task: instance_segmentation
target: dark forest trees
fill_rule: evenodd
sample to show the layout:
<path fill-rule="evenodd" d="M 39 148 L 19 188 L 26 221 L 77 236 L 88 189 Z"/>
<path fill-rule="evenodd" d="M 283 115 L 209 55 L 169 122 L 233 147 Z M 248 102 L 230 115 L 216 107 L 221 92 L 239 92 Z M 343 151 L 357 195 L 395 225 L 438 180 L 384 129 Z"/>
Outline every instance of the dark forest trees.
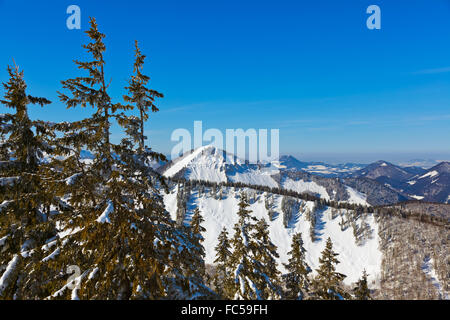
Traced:
<path fill-rule="evenodd" d="M 30 280 L 28 276 L 30 271 L 29 265 L 30 261 L 42 258 L 43 253 L 40 249 L 48 238 L 54 236 L 54 225 L 49 221 L 50 207 L 54 201 L 49 184 L 52 178 L 51 166 L 44 162 L 44 154 L 52 151 L 48 141 L 53 134 L 52 124 L 41 121 L 32 121 L 28 115 L 28 105 L 35 104 L 42 106 L 49 104 L 49 100 L 28 95 L 23 73 L 16 65 L 14 68 L 8 67 L 9 81 L 3 84 L 5 91 L 4 99 L 0 100 L 1 104 L 13 111 L 0 115 L 0 270 L 3 274 L 0 280 L 0 298 L 22 298 L 21 290 L 26 282 Z M 38 294 L 33 291 L 31 295 Z"/>

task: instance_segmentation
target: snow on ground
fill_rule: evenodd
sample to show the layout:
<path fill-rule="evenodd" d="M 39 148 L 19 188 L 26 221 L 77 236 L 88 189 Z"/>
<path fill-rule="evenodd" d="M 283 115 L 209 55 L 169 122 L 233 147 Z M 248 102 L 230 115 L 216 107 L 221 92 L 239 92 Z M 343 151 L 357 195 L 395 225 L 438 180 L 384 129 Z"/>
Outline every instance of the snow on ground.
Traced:
<path fill-rule="evenodd" d="M 319 171 L 317 172 L 324 171 L 328 171 L 329 169 L 329 168 L 323 165 L 309 165 L 307 168 L 307 169 L 312 170 Z"/>
<path fill-rule="evenodd" d="M 424 259 L 422 267 L 423 272 L 424 272 L 428 279 L 432 284 L 438 291 L 442 299 L 449 300 L 449 298 L 448 293 L 443 290 L 443 287 L 438 279 L 437 275 L 433 266 L 434 262 L 433 259 L 428 256 L 427 255 Z"/>
<path fill-rule="evenodd" d="M 247 170 L 237 171 L 231 172 L 231 170 L 228 171 L 228 179 L 232 182 L 241 182 L 247 184 L 254 185 L 258 185 L 272 187 L 278 187 L 277 182 L 271 177 L 269 173 L 265 173 L 259 170 L 253 170 L 249 169 Z"/>
<path fill-rule="evenodd" d="M 439 174 L 437 171 L 433 170 L 433 171 L 427 173 L 419 177 L 419 179 L 425 178 L 426 177 L 431 177 L 431 178 Z"/>
<path fill-rule="evenodd" d="M 299 193 L 307 192 L 311 192 L 320 195 L 321 198 L 328 200 L 330 200 L 330 197 L 325 187 L 318 185 L 316 182 L 312 181 L 297 180 L 297 181 L 293 180 L 289 178 L 284 178 L 281 184 L 282 184 L 283 189 L 285 189 L 295 191 Z"/>
<path fill-rule="evenodd" d="M 185 178 L 193 180 L 204 180 L 214 182 L 226 182 L 225 167 L 225 160 L 221 150 L 209 146 L 205 146 L 196 149 L 191 153 L 176 159 L 172 165 L 162 174 L 167 177 L 172 177 L 181 170 L 186 169 Z"/>
<path fill-rule="evenodd" d="M 369 205 L 367 201 L 367 195 L 364 194 L 348 186 L 346 186 L 347 193 L 348 193 L 350 198 L 346 201 L 346 202 L 368 206 Z"/>
<path fill-rule="evenodd" d="M 373 230 L 373 237 L 365 242 L 362 246 L 357 246 L 353 234 L 352 227 L 342 231 L 339 225 L 340 218 L 331 219 L 331 209 L 328 208 L 319 214 L 316 231 L 319 239 L 312 243 L 309 233 L 310 224 L 305 218 L 304 212 L 300 212 L 298 217 L 286 228 L 283 223 L 283 214 L 281 210 L 282 195 L 273 195 L 275 215 L 275 219 L 270 221 L 264 204 L 267 193 L 258 192 L 248 189 L 243 189 L 249 193 L 250 200 L 255 194 L 255 201 L 251 203 L 251 209 L 255 218 L 265 218 L 269 225 L 271 239 L 278 248 L 279 258 L 279 270 L 285 272 L 284 268 L 281 263 L 287 262 L 291 244 L 291 240 L 294 233 L 301 232 L 305 245 L 307 262 L 314 271 L 318 266 L 319 258 L 325 246 L 326 238 L 331 237 L 335 251 L 339 253 L 339 263 L 336 271 L 344 273 L 347 277 L 344 282 L 348 284 L 355 282 L 360 278 L 364 269 L 368 272 L 370 281 L 377 279 L 380 273 L 382 255 L 378 247 L 378 227 L 373 217 L 369 216 L 367 221 Z M 199 196 L 198 191 L 194 190 L 189 203 L 194 205 L 188 207 L 188 211 L 198 206 L 205 220 L 203 225 L 206 229 L 204 246 L 206 251 L 206 263 L 212 264 L 215 258 L 215 248 L 220 231 L 225 227 L 229 233 L 230 238 L 233 234 L 233 227 L 237 220 L 237 215 L 240 191 L 236 191 L 232 188 L 224 188 L 224 195 L 222 199 L 217 200 L 210 196 L 208 187 L 204 194 Z M 176 213 L 176 188 L 169 194 L 163 195 L 166 207 L 174 220 Z M 306 202 L 305 210 L 314 206 L 314 202 Z M 189 211 L 188 215 L 193 213 Z"/>
<path fill-rule="evenodd" d="M 336 195 L 328 193 L 325 187 L 320 185 L 316 181 L 298 180 L 294 180 L 288 177 L 283 177 L 280 186 L 274 175 L 273 169 L 277 169 L 280 163 L 276 163 L 268 167 L 263 164 L 250 164 L 221 150 L 210 145 L 201 147 L 193 151 L 174 160 L 173 164 L 162 174 L 167 177 L 171 177 L 183 171 L 183 177 L 188 180 L 200 180 L 214 182 L 218 183 L 223 182 L 238 182 L 250 185 L 254 185 L 267 186 L 273 188 L 279 187 L 301 193 L 308 192 L 326 200 L 329 200 Z M 367 205 L 367 196 L 347 186 L 347 191 L 349 195 L 349 202 L 358 204 Z M 324 165 L 311 165 L 307 168 L 319 170 L 323 173 L 328 168 Z"/>

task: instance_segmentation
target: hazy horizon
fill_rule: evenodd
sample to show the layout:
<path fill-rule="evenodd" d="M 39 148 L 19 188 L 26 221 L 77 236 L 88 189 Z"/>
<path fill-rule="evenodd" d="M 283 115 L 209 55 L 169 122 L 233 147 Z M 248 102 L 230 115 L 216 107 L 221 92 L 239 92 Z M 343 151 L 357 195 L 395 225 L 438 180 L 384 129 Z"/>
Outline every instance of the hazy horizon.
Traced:
<path fill-rule="evenodd" d="M 295 153 L 289 154 L 301 161 L 314 162 L 323 162 L 331 164 L 357 163 L 364 164 L 369 164 L 381 160 L 395 164 L 402 165 L 406 163 L 411 164 L 415 161 L 424 161 L 429 162 L 434 161 L 436 164 L 443 161 L 450 161 L 450 152 L 446 154 L 444 153 L 429 154 L 431 153 L 372 153 L 338 154 L 316 153 Z"/>
<path fill-rule="evenodd" d="M 300 161 L 307 162 L 321 162 L 334 165 L 347 163 L 362 164 L 369 164 L 378 161 L 384 161 L 403 166 L 416 166 L 428 168 L 438 164 L 443 161 L 450 162 L 450 153 L 415 153 L 413 152 L 407 153 L 328 153 L 324 152 L 320 153 L 283 152 L 279 156 L 292 156 Z M 167 156 L 170 160 L 170 152 L 163 152 Z"/>

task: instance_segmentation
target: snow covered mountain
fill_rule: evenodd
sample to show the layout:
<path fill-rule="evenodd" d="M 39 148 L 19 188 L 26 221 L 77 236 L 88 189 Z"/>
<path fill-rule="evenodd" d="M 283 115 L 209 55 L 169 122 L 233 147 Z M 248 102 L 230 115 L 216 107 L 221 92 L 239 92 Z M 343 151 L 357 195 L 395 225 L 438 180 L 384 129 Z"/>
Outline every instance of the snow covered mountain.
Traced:
<path fill-rule="evenodd" d="M 405 191 L 410 196 L 419 200 L 434 202 L 450 203 L 450 162 L 443 162 L 426 171 L 425 173 L 410 178 L 407 182 L 408 186 Z"/>
<path fill-rule="evenodd" d="M 349 213 L 346 209 L 322 208 L 317 208 L 315 202 L 310 201 L 298 200 L 292 203 L 292 216 L 286 220 L 286 209 L 283 210 L 283 196 L 247 188 L 223 187 L 217 190 L 205 187 L 195 187 L 183 192 L 188 192 L 184 222 L 189 222 L 195 208 L 199 208 L 205 220 L 203 225 L 206 229 L 204 246 L 206 250 L 206 263 L 212 264 L 215 257 L 215 249 L 220 231 L 225 227 L 232 237 L 233 227 L 238 218 L 237 211 L 241 192 L 245 192 L 250 199 L 252 215 L 259 219 L 264 218 L 268 221 L 271 239 L 278 248 L 278 252 L 280 256 L 278 260 L 280 271 L 285 272 L 282 264 L 287 262 L 293 234 L 301 231 L 307 253 L 307 261 L 313 270 L 317 268 L 321 252 L 324 248 L 326 240 L 330 236 L 339 255 L 340 262 L 336 270 L 348 276 L 343 283 L 350 284 L 358 280 L 365 268 L 368 272 L 370 281 L 377 281 L 380 273 L 382 253 L 379 249 L 378 226 L 374 217 L 370 214 L 364 214 L 355 220 L 355 227 L 367 226 L 367 237 L 361 241 L 357 241 L 352 227 L 346 227 L 343 231 L 340 223 L 348 218 Z M 179 185 L 173 185 L 168 193 L 164 195 L 164 202 L 173 219 L 177 219 L 177 211 L 179 204 L 176 197 L 184 188 Z M 315 212 L 315 228 L 311 229 L 311 224 L 309 216 L 311 212 Z M 310 236 L 312 231 L 315 237 L 314 242 Z"/>
<path fill-rule="evenodd" d="M 271 175 L 276 169 L 269 164 L 249 164 L 238 158 L 212 146 L 203 146 L 190 152 L 160 168 L 159 171 L 166 177 L 184 178 L 190 180 L 200 180 L 220 183 L 221 182 L 240 182 L 248 184 L 262 185 L 272 187 L 277 187 L 278 185 Z"/>
<path fill-rule="evenodd" d="M 395 203 L 407 199 L 397 192 L 374 181 L 368 180 L 354 181 L 354 179 L 346 183 L 345 179 L 329 178 L 299 170 L 302 163 L 293 157 L 282 157 L 279 162 L 264 164 L 250 164 L 232 155 L 211 146 L 204 146 L 182 156 L 157 169 L 167 178 L 183 178 L 189 180 L 200 180 L 214 182 L 239 182 L 249 185 L 258 185 L 295 191 L 301 193 L 305 192 L 327 200 L 342 201 L 365 205 L 379 205 Z"/>
<path fill-rule="evenodd" d="M 433 202 L 450 203 L 450 174 L 449 170 L 450 162 L 443 162 L 427 170 L 419 167 L 400 167 L 385 161 L 379 161 L 369 165 L 365 168 L 354 173 L 353 177 L 372 179 L 393 189 L 408 198 Z"/>
<path fill-rule="evenodd" d="M 385 184 L 398 190 L 402 190 L 404 187 L 407 180 L 415 175 L 416 173 L 406 169 L 385 161 L 377 161 L 358 171 L 353 174 L 353 177 L 362 177 L 372 179 L 377 181 L 383 184 Z"/>

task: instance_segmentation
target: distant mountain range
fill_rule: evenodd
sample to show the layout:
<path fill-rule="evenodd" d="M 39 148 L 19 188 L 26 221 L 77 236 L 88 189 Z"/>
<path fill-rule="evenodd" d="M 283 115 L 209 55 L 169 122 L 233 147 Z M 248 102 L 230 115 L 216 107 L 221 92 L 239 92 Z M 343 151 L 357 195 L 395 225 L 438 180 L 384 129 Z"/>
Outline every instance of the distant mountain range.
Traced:
<path fill-rule="evenodd" d="M 402 161 L 398 163 L 397 164 L 402 167 L 410 167 L 412 166 L 419 167 L 427 169 L 432 167 L 442 162 L 449 162 L 450 160 L 443 160 L 425 159 L 411 159 L 413 160 L 406 161 Z"/>
<path fill-rule="evenodd" d="M 250 164 L 232 155 L 211 146 L 206 146 L 194 150 L 158 168 L 159 172 L 168 178 L 182 178 L 190 180 L 202 180 L 214 182 L 239 182 L 250 185 L 259 185 L 296 191 L 300 193 L 306 192 L 325 199 L 367 205 L 383 205 L 395 203 L 410 199 L 397 191 L 374 180 L 365 178 L 352 177 L 351 173 L 357 171 L 357 166 L 351 170 L 345 169 L 345 165 L 340 166 L 341 174 L 347 178 L 337 177 L 337 167 L 329 166 L 329 170 L 336 168 L 332 177 L 302 170 L 304 166 L 320 166 L 316 164 L 303 163 L 292 157 L 284 157 L 275 163 L 257 164 Z"/>
<path fill-rule="evenodd" d="M 287 170 L 292 171 L 303 171 L 325 177 L 349 177 L 353 173 L 365 167 L 367 164 L 349 163 L 333 165 L 322 162 L 303 162 L 298 160 L 294 157 L 290 155 L 282 155 L 279 160 L 282 167 Z"/>
<path fill-rule="evenodd" d="M 261 185 L 272 187 L 278 187 L 299 192 L 307 192 L 326 199 L 364 204 L 379 205 L 391 204 L 408 200 L 420 200 L 430 202 L 450 203 L 450 162 L 442 162 L 428 169 L 416 166 L 400 166 L 382 160 L 369 164 L 348 163 L 334 165 L 323 162 L 303 162 L 290 155 L 282 155 L 278 162 L 262 164 L 250 164 L 243 160 L 211 146 L 204 146 L 166 163 L 152 163 L 151 166 L 167 177 L 171 177 L 218 182 L 241 182 L 246 184 Z M 88 159 L 94 158 L 90 152 L 86 151 L 82 154 Z"/>
<path fill-rule="evenodd" d="M 407 181 L 408 186 L 405 190 L 406 194 L 418 199 L 426 201 L 450 203 L 450 162 L 441 162 L 441 163 L 431 168 L 421 175 L 416 175 Z"/>
<path fill-rule="evenodd" d="M 427 170 L 419 167 L 401 167 L 385 161 L 379 161 L 369 165 L 362 169 L 353 173 L 352 176 L 357 177 L 365 177 L 376 181 L 389 187 L 407 197 L 414 199 L 432 202 L 450 203 L 450 162 L 442 162 L 435 166 Z"/>

